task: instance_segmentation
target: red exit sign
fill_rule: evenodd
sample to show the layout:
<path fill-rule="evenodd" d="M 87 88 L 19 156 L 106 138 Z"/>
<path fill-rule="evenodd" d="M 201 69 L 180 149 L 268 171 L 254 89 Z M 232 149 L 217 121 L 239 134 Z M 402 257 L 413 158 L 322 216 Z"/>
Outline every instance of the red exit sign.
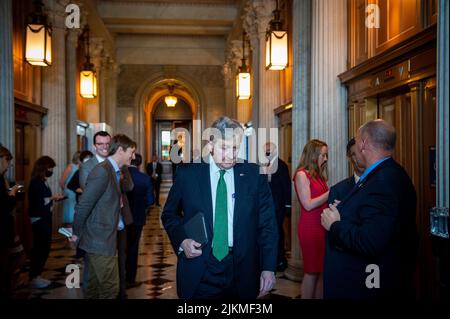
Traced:
<path fill-rule="evenodd" d="M 386 78 L 393 77 L 394 75 L 393 69 L 389 69 L 385 71 L 385 76 Z"/>

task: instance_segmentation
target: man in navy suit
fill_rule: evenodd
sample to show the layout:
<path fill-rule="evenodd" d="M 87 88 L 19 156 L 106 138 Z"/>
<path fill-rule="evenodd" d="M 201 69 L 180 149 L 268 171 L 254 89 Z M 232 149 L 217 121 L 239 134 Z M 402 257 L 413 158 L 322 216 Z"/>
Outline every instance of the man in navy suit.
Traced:
<path fill-rule="evenodd" d="M 339 182 L 330 188 L 328 200 L 328 204 L 334 204 L 335 200 L 340 201 L 348 194 L 349 194 L 352 189 L 359 180 L 360 176 L 364 173 L 364 168 L 359 166 L 356 160 L 356 149 L 355 140 L 353 137 L 348 143 L 346 149 L 346 153 L 348 161 L 350 162 L 353 168 L 353 173 L 350 177 Z"/>
<path fill-rule="evenodd" d="M 375 120 L 366 123 L 358 130 L 356 138 L 356 159 L 359 166 L 366 168 L 359 181 L 346 197 L 337 205 L 333 204 L 324 210 L 321 219 L 322 225 L 328 232 L 324 268 L 324 298 L 370 299 L 375 298 L 414 298 L 413 277 L 415 269 L 418 239 L 415 220 L 416 210 L 416 193 L 413 185 L 406 172 L 392 157 L 395 148 L 396 134 L 394 127 L 382 120 Z"/>
<path fill-rule="evenodd" d="M 259 173 L 259 165 L 246 163 L 237 163 L 237 154 L 243 131 L 241 125 L 236 121 L 222 116 L 212 124 L 212 134 L 208 145 L 210 152 L 209 159 L 204 163 L 185 164 L 178 167 L 175 182 L 169 193 L 161 218 L 175 251 L 178 255 L 177 272 L 177 288 L 178 296 L 185 299 L 254 298 L 271 290 L 275 283 L 278 238 L 277 225 L 272 197 L 266 177 Z M 192 239 L 187 237 L 183 224 L 199 212 L 204 212 L 209 241 L 202 247 Z"/>
<path fill-rule="evenodd" d="M 290 215 L 291 207 L 291 180 L 287 164 L 283 160 L 279 158 L 276 145 L 271 142 L 265 143 L 265 154 L 268 162 L 262 167 L 269 183 L 274 203 L 279 233 L 278 250 L 277 271 L 284 271 L 287 267 L 287 260 L 285 254 L 284 243 L 284 220 L 286 215 Z"/>
<path fill-rule="evenodd" d="M 134 186 L 133 190 L 127 193 L 128 200 L 133 218 L 133 223 L 126 226 L 127 242 L 126 267 L 126 276 L 127 286 L 135 286 L 139 246 L 140 239 L 143 227 L 146 223 L 146 211 L 154 202 L 152 183 L 149 176 L 139 171 L 139 168 L 142 163 L 142 156 L 139 154 L 135 154 L 135 158 L 131 162 L 131 166 L 128 167 Z"/>

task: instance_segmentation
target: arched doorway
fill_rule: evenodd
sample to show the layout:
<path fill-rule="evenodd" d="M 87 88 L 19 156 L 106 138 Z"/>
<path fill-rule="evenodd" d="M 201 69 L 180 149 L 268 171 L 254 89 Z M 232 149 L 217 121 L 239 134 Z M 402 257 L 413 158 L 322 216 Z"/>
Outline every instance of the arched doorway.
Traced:
<path fill-rule="evenodd" d="M 183 97 L 177 97 L 177 104 L 173 107 L 168 107 L 165 102 L 165 97 L 163 97 L 158 100 L 153 108 L 152 115 L 153 138 L 151 142 L 152 144 L 153 154 L 157 155 L 161 162 L 163 167 L 162 180 L 171 180 L 177 165 L 171 162 L 170 151 L 174 143 L 177 143 L 183 146 L 187 138 L 192 141 L 192 124 L 193 114 L 188 102 Z M 177 140 L 173 141 L 171 138 L 171 130 L 178 128 L 183 128 L 188 132 L 188 136 L 185 136 L 185 132 L 176 134 Z"/>
<path fill-rule="evenodd" d="M 137 101 L 136 116 L 139 126 L 135 128 L 138 132 L 138 147 L 143 155 L 146 162 L 150 162 L 155 153 L 163 163 L 163 179 L 171 180 L 173 167 L 170 158 L 167 154 L 176 139 L 172 137 L 168 143 L 169 132 L 175 128 L 184 128 L 187 132 L 183 138 L 185 142 L 190 143 L 191 149 L 201 142 L 197 141 L 201 136 L 201 122 L 202 117 L 200 100 L 203 100 L 198 92 L 200 91 L 196 85 L 180 76 L 176 78 L 161 78 L 161 76 L 152 81 L 150 80 L 142 85 L 137 96 Z M 172 108 L 167 107 L 164 98 L 168 95 L 172 95 L 176 96 L 178 100 L 176 105 Z M 169 92 L 169 87 L 173 88 Z"/>

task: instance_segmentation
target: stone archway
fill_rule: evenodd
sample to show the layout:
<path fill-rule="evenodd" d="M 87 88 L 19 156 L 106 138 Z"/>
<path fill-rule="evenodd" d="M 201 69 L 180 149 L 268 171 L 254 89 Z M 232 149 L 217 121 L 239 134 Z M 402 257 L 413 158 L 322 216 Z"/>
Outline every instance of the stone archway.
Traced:
<path fill-rule="evenodd" d="M 151 131 L 152 120 L 151 116 L 153 108 L 158 100 L 169 92 L 166 90 L 161 90 L 161 86 L 170 83 L 175 84 L 184 89 L 175 89 L 173 94 L 181 96 L 188 104 L 191 108 L 193 116 L 192 131 L 193 138 L 192 147 L 200 147 L 201 139 L 201 134 L 205 117 L 203 109 L 206 100 L 200 85 L 194 80 L 181 72 L 173 71 L 168 74 L 161 72 L 154 74 L 141 84 L 135 97 L 134 117 L 136 120 L 136 124 L 134 128 L 134 134 L 138 146 L 145 160 L 149 161 L 153 152 L 152 145 L 152 129 Z"/>

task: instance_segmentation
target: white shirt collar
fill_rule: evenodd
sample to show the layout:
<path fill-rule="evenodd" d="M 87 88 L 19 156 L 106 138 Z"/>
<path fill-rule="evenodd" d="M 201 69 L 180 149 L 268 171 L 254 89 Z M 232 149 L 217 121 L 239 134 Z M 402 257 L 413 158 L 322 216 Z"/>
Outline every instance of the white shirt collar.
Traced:
<path fill-rule="evenodd" d="M 96 153 L 95 154 L 95 155 L 99 163 L 101 163 L 107 158 L 104 158 L 100 156 Z"/>

